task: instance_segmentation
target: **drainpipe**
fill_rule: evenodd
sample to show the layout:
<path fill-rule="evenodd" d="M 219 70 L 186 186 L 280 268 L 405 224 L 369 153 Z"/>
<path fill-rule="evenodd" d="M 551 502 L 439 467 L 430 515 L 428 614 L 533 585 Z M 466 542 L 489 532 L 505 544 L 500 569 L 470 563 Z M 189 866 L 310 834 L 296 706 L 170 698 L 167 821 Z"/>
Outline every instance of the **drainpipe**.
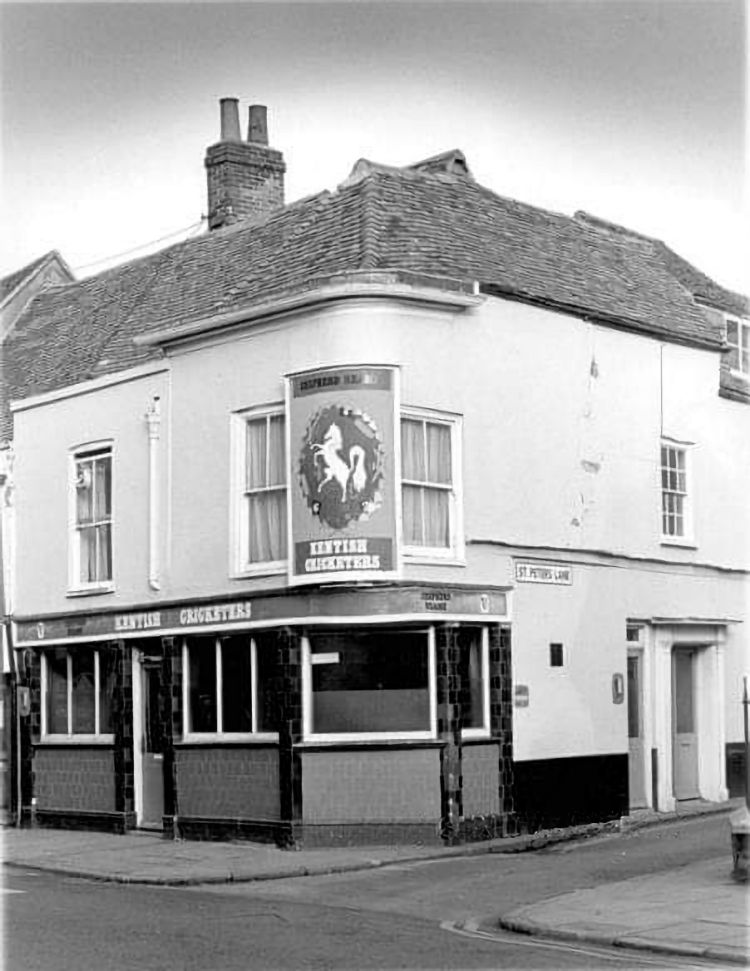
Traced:
<path fill-rule="evenodd" d="M 159 479 L 158 456 L 161 422 L 161 415 L 160 398 L 156 395 L 148 407 L 145 417 L 148 430 L 149 448 L 149 586 L 156 591 L 160 590 L 159 537 Z"/>

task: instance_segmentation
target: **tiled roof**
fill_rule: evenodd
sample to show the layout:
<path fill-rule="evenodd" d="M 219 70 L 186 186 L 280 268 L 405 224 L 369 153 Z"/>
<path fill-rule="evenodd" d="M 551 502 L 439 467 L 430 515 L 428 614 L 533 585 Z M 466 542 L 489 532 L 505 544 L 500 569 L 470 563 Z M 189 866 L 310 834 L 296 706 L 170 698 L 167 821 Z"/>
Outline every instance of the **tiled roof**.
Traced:
<path fill-rule="evenodd" d="M 4 302 L 7 297 L 11 295 L 26 278 L 29 277 L 52 257 L 55 251 L 45 254 L 22 268 L 0 279 L 0 303 Z"/>
<path fill-rule="evenodd" d="M 667 339 L 718 347 L 722 339 L 665 259 L 663 244 L 634 234 L 606 232 L 594 222 L 554 213 L 498 196 L 472 179 L 461 153 L 454 151 L 400 170 L 362 161 L 335 193 L 324 192 L 287 206 L 263 223 L 245 222 L 206 234 L 84 280 L 39 294 L 27 309 L 22 322 L 8 338 L 0 364 L 0 384 L 10 399 L 36 394 L 140 363 L 156 352 L 133 344 L 134 336 L 245 307 L 301 289 L 310 279 L 357 269 L 392 268 L 481 282 L 486 290 L 579 313 Z M 0 441 L 10 433 L 7 410 L 0 417 Z"/>

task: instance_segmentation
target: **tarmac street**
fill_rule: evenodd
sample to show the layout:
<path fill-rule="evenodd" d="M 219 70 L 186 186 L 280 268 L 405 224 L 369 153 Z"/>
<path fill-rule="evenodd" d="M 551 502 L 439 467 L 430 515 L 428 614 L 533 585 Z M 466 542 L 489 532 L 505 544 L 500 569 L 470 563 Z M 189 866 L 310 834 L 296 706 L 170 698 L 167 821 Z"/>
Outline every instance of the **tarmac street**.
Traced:
<path fill-rule="evenodd" d="M 570 843 L 560 843 L 537 852 L 483 853 L 466 856 L 432 850 L 430 856 L 395 859 L 396 851 L 374 847 L 351 851 L 333 850 L 327 856 L 344 872 L 323 874 L 320 851 L 283 852 L 263 847 L 222 844 L 173 843 L 148 836 L 117 837 L 42 832 L 26 834 L 6 834 L 6 858 L 16 864 L 5 869 L 6 967 L 10 971 L 138 969 L 371 968 L 620 968 L 736 966 L 748 957 L 747 888 L 732 882 L 727 814 L 721 813 Z M 158 870 L 169 880 L 169 854 L 173 855 L 172 877 L 189 871 L 218 874 L 245 861 L 245 881 L 174 887 L 142 886 L 87 880 L 43 871 L 68 867 L 79 846 L 79 864 L 119 858 L 119 880 L 129 869 L 142 873 L 145 860 L 151 860 L 151 880 Z M 257 875 L 280 879 L 249 880 L 253 858 Z M 500 927 L 501 918 L 506 927 L 514 925 L 527 933 L 512 933 Z M 313 872 L 312 876 L 283 877 L 296 866 L 296 873 Z M 39 870 L 21 868 L 23 855 Z"/>

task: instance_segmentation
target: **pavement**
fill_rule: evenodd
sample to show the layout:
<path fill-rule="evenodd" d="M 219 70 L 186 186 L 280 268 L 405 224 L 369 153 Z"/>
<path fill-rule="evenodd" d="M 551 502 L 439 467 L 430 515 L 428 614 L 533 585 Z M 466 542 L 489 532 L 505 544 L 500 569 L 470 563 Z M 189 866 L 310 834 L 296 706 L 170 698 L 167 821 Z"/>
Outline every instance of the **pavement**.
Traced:
<path fill-rule="evenodd" d="M 267 844 L 165 840 L 159 833 L 137 832 L 123 835 L 36 828 L 2 830 L 2 858 L 5 866 L 121 883 L 175 886 L 258 881 L 358 871 L 419 860 L 531 851 L 552 845 L 698 816 L 729 812 L 742 806 L 742 799 L 719 805 L 704 803 L 681 804 L 678 812 L 661 814 L 642 810 L 615 822 L 552 830 L 523 836 L 450 847 L 415 845 L 283 850 Z M 702 958 L 721 963 L 750 966 L 750 914 L 747 885 L 732 880 L 728 834 L 726 857 L 560 895 L 505 913 L 498 921 L 500 928 L 542 937 L 551 937 Z"/>

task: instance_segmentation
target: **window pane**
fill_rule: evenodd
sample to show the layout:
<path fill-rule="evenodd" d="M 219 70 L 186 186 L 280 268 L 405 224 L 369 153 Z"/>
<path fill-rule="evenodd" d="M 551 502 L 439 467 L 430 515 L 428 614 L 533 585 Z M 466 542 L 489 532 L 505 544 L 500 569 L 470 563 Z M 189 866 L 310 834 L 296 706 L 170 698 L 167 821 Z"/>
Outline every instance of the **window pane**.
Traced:
<path fill-rule="evenodd" d="M 72 692 L 73 734 L 93 734 L 95 730 L 95 694 L 94 651 L 89 649 L 72 651 Z"/>
<path fill-rule="evenodd" d="M 97 578 L 96 541 L 96 527 L 91 526 L 78 529 L 80 562 L 79 575 L 81 582 L 94 582 Z"/>
<path fill-rule="evenodd" d="M 215 642 L 212 638 L 192 639 L 188 645 L 189 663 L 190 727 L 192 732 L 217 732 L 216 696 L 216 665 Z"/>
<path fill-rule="evenodd" d="M 256 689 L 257 709 L 257 723 L 256 727 L 258 732 L 278 732 L 276 688 L 277 665 L 276 658 L 276 634 L 259 634 L 255 636 L 256 650 L 256 669 L 257 685 Z"/>
<path fill-rule="evenodd" d="M 96 459 L 94 463 L 94 516 L 97 521 L 108 520 L 111 514 L 111 456 L 103 456 Z"/>
<path fill-rule="evenodd" d="M 446 425 L 427 423 L 427 459 L 428 463 L 427 480 L 432 483 L 450 484 L 452 479 L 451 458 L 451 435 L 450 428 Z"/>
<path fill-rule="evenodd" d="M 691 652 L 683 651 L 675 651 L 674 656 L 675 727 L 675 732 L 679 734 L 694 732 L 693 701 L 693 656 Z"/>
<path fill-rule="evenodd" d="M 402 488 L 402 509 L 404 541 L 407 545 L 423 545 L 422 510 L 422 488 L 405 484 Z"/>
<path fill-rule="evenodd" d="M 228 637 L 221 640 L 223 732 L 252 732 L 252 694 L 251 647 L 249 637 Z"/>
<path fill-rule="evenodd" d="M 51 734 L 68 734 L 67 709 L 67 652 L 64 648 L 45 652 L 47 676 L 46 721 L 46 731 Z"/>
<path fill-rule="evenodd" d="M 283 485 L 286 481 L 285 454 L 284 419 L 280 414 L 269 419 L 269 454 L 268 485 Z"/>
<path fill-rule="evenodd" d="M 247 423 L 246 458 L 246 488 L 251 489 L 263 487 L 267 484 L 266 454 L 266 418 L 252 420 Z"/>
<path fill-rule="evenodd" d="M 77 461 L 76 466 L 76 522 L 81 525 L 93 522 L 93 463 L 89 461 Z"/>
<path fill-rule="evenodd" d="M 99 650 L 99 733 L 108 734 L 114 731 L 112 715 L 112 702 L 114 694 L 115 680 L 115 656 L 110 650 Z"/>
<path fill-rule="evenodd" d="M 462 628 L 459 632 L 459 658 L 461 722 L 463 728 L 484 728 L 484 685 L 482 673 L 482 628 Z"/>
<path fill-rule="evenodd" d="M 96 579 L 99 581 L 111 580 L 112 576 L 111 533 L 111 526 L 108 524 L 96 526 L 97 536 L 97 556 Z"/>
<path fill-rule="evenodd" d="M 402 419 L 401 424 L 402 477 L 408 480 L 424 481 L 426 473 L 424 451 L 424 426 L 421 421 Z"/>
<path fill-rule="evenodd" d="M 432 489 L 425 487 L 423 491 L 424 513 L 424 545 L 428 547 L 448 548 L 450 544 L 449 494 L 444 490 Z"/>
<path fill-rule="evenodd" d="M 342 733 L 428 731 L 430 727 L 427 644 L 427 633 L 401 630 L 377 631 L 316 633 L 310 637 L 312 657 L 322 654 L 336 655 L 336 660 L 329 658 L 323 663 L 312 663 L 312 724 L 314 733 Z"/>
<path fill-rule="evenodd" d="M 286 558 L 286 490 L 274 490 L 276 491 L 253 494 L 248 496 L 248 527 L 249 531 L 248 560 L 252 563 L 280 560 Z"/>
<path fill-rule="evenodd" d="M 741 351 L 740 369 L 745 373 L 750 373 L 750 350 L 746 350 Z"/>

